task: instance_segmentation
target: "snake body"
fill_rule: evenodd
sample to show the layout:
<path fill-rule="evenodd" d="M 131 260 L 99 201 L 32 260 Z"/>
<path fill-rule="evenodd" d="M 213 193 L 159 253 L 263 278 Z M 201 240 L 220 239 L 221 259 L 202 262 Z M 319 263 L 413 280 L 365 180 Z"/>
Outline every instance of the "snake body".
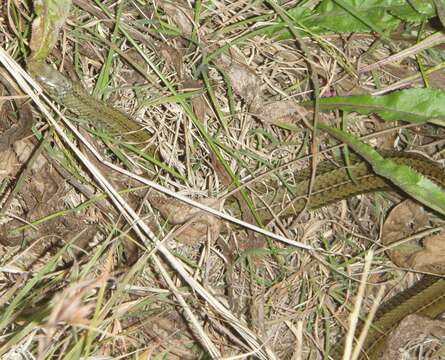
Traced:
<path fill-rule="evenodd" d="M 292 211 L 301 211 L 305 206 L 309 209 L 315 209 L 360 194 L 378 191 L 391 191 L 395 190 L 391 182 L 375 174 L 369 164 L 354 155 L 350 156 L 349 173 L 344 159 L 337 159 L 337 165 L 329 161 L 324 161 L 317 165 L 317 174 L 313 186 L 313 190 L 307 204 L 305 199 L 307 194 L 310 180 L 310 169 L 303 170 L 296 175 L 295 183 L 292 187 L 295 199 L 284 213 L 286 214 Z M 373 325 L 369 330 L 363 348 L 367 355 L 361 358 L 365 359 L 380 359 L 385 343 L 387 335 L 408 315 L 415 314 L 431 318 L 436 318 L 445 311 L 445 279 L 437 276 L 427 275 L 410 287 L 399 293 L 381 306 L 377 312 L 373 321 Z M 400 165 L 403 164 L 408 166 L 427 177 L 445 189 L 445 171 L 436 163 L 419 154 L 386 150 L 379 151 L 382 156 Z M 342 346 L 337 346 L 335 350 L 335 359 L 341 359 Z"/>
<path fill-rule="evenodd" d="M 394 190 L 393 184 L 374 173 L 369 165 L 358 157 L 352 156 L 349 172 L 347 171 L 344 162 L 340 167 L 327 162 L 320 163 L 317 167 L 317 173 L 309 201 L 306 200 L 309 184 L 310 170 L 303 171 L 295 175 L 292 188 L 293 197 L 284 213 L 294 213 L 302 210 L 305 206 L 310 209 L 315 209 L 358 194 L 374 191 Z M 141 126 L 127 115 L 104 102 L 95 99 L 89 95 L 79 83 L 70 80 L 44 62 L 32 63 L 28 68 L 34 77 L 54 100 L 78 116 L 94 123 L 101 124 L 117 134 L 123 136 L 126 140 L 137 143 L 145 143 L 151 139 L 148 133 L 141 130 Z M 376 315 L 363 347 L 368 359 L 377 359 L 384 345 L 385 339 L 391 330 L 405 317 L 410 314 L 424 315 L 433 318 L 445 312 L 445 279 L 434 276 L 425 276 L 413 286 L 397 295 L 381 306 Z M 399 164 L 407 165 L 445 188 L 445 171 L 434 162 L 420 155 L 408 153 L 391 151 L 386 151 L 381 154 Z M 336 358 L 341 356 L 338 352 Z"/>
<path fill-rule="evenodd" d="M 385 191 L 394 190 L 394 185 L 389 181 L 380 176 L 376 175 L 369 164 L 356 155 L 351 154 L 349 160 L 349 173 L 348 166 L 343 159 L 336 159 L 336 164 L 329 161 L 323 161 L 317 165 L 317 174 L 314 180 L 310 196 L 308 202 L 306 200 L 309 189 L 311 174 L 310 168 L 301 171 L 295 174 L 290 189 L 278 190 L 292 193 L 293 200 L 291 200 L 282 214 L 287 215 L 303 210 L 305 206 L 310 210 L 319 208 L 356 195 L 361 194 L 378 191 Z M 416 153 L 412 153 L 388 150 L 383 150 L 378 152 L 387 159 L 399 165 L 406 165 L 410 167 L 445 188 L 445 174 L 443 169 L 435 162 L 430 160 L 423 156 Z M 281 198 L 280 193 L 276 197 Z"/>
<path fill-rule="evenodd" d="M 151 138 L 147 132 L 133 119 L 124 113 L 105 102 L 94 98 L 88 94 L 80 83 L 70 80 L 60 73 L 45 63 L 40 62 L 33 62 L 28 65 L 28 70 L 50 96 L 57 102 L 79 117 L 88 121 L 96 126 L 99 125 L 104 127 L 115 135 L 121 136 L 131 143 L 140 144 L 146 144 Z"/>

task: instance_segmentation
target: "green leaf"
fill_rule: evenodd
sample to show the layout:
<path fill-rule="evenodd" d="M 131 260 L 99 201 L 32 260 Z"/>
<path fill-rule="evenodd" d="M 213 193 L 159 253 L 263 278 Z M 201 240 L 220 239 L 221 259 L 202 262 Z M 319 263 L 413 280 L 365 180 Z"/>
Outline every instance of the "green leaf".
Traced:
<path fill-rule="evenodd" d="M 383 32 L 392 30 L 399 26 L 402 20 L 419 23 L 437 15 L 432 1 L 419 0 L 415 2 L 415 6 L 411 4 L 411 1 L 401 0 L 323 0 L 315 9 L 311 10 L 302 6 L 298 6 L 287 10 L 287 14 L 292 18 L 297 28 L 301 25 L 308 29 L 310 32 L 319 34 L 333 32 L 368 32 L 372 31 Z M 283 21 L 278 21 L 276 24 L 265 27 L 264 33 L 282 39 L 291 38 L 292 34 L 288 30 Z"/>
<path fill-rule="evenodd" d="M 428 12 L 430 11 L 423 12 L 424 8 L 416 9 L 415 7 L 409 6 L 403 6 L 396 8 L 390 10 L 391 14 L 405 21 L 418 23 L 427 20 L 427 19 L 435 16 L 435 11 Z M 431 6 L 430 9 L 434 9 Z"/>
<path fill-rule="evenodd" d="M 383 119 L 389 121 L 394 121 L 398 120 L 415 123 L 420 123 L 437 119 L 445 119 L 445 91 L 434 89 L 410 89 L 406 90 L 396 91 L 387 95 L 377 96 L 370 95 L 338 97 L 319 98 L 320 110 L 330 110 L 339 109 L 347 111 L 354 111 L 366 115 L 373 113 L 378 115 Z M 301 105 L 308 106 L 312 106 L 312 102 L 306 102 Z"/>
<path fill-rule="evenodd" d="M 342 0 L 340 3 L 334 0 L 325 0 L 315 9 L 320 13 L 318 19 L 314 19 L 313 25 L 330 31 L 339 32 L 366 32 L 379 30 L 379 32 L 387 30 L 393 29 L 400 24 L 400 20 L 392 15 L 390 9 L 395 9 L 408 6 L 405 0 L 388 1 L 380 0 Z M 305 23 L 305 25 L 310 26 L 311 22 Z M 371 27 L 368 23 L 372 23 Z"/>
<path fill-rule="evenodd" d="M 30 43 L 30 47 L 32 50 L 32 60 L 36 61 L 45 59 L 51 52 L 58 38 L 59 32 L 63 26 L 68 16 L 71 5 L 71 0 L 43 0 L 43 1 L 34 1 L 35 6 L 34 11 L 37 16 L 33 22 L 32 29 L 32 35 Z"/>
<path fill-rule="evenodd" d="M 418 12 L 425 15 L 430 16 L 435 16 L 436 13 L 435 8 L 433 1 L 417 0 L 409 0 L 410 5 Z"/>
<path fill-rule="evenodd" d="M 319 123 L 320 128 L 326 131 L 332 136 L 348 145 L 357 153 L 370 163 L 375 173 L 389 180 L 395 185 L 412 197 L 423 204 L 445 216 L 445 190 L 424 176 L 409 167 L 405 165 L 400 165 L 390 160 L 385 159 L 375 150 L 370 146 L 363 143 L 351 134 L 343 131 L 339 129 L 330 127 Z"/>

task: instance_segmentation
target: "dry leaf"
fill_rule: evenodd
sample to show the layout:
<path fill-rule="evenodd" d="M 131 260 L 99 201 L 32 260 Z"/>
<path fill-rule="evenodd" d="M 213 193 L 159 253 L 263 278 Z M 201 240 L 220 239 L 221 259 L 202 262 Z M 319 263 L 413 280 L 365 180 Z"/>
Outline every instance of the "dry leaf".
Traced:
<path fill-rule="evenodd" d="M 220 59 L 216 62 L 218 66 L 225 71 L 230 80 L 234 92 L 245 100 L 246 103 L 251 107 L 251 111 L 255 111 L 259 108 L 260 100 L 260 82 L 255 72 L 248 66 L 237 61 L 236 60 L 225 55 L 222 55 Z"/>
<path fill-rule="evenodd" d="M 205 212 L 195 207 L 189 205 L 179 200 L 155 195 L 150 195 L 148 198 L 152 206 L 156 208 L 161 214 L 164 219 L 168 220 L 171 224 L 176 225 L 183 224 L 199 213 L 207 214 Z M 221 204 L 221 200 L 213 199 L 215 198 L 206 198 L 199 201 L 201 204 L 209 206 L 216 209 L 220 208 Z"/>
<path fill-rule="evenodd" d="M 18 89 L 14 80 L 4 71 L 0 69 L 0 81 L 2 86 L 0 88 L 0 99 L 4 95 L 13 97 L 13 102 L 4 100 L 0 101 L 0 129 L 1 133 L 0 138 L 0 152 L 7 151 L 17 141 L 23 139 L 28 136 L 32 135 L 32 126 L 34 123 L 33 115 L 30 104 L 26 99 L 23 99 L 22 92 Z"/>
<path fill-rule="evenodd" d="M 159 48 L 160 52 L 160 53 L 164 59 L 167 65 L 173 68 L 176 72 L 179 78 L 182 79 L 183 75 L 183 59 L 182 55 L 179 50 L 176 49 L 166 44 L 161 44 Z"/>
<path fill-rule="evenodd" d="M 413 314 L 404 318 L 388 338 L 383 353 L 382 360 L 392 360 L 405 358 L 402 353 L 403 349 L 408 347 L 409 344 L 423 342 L 428 336 L 445 337 L 445 322 L 438 320 L 433 320 L 417 315 Z"/>
<path fill-rule="evenodd" d="M 214 240 L 219 235 L 221 226 L 221 220 L 199 209 L 184 203 L 180 200 L 151 195 L 148 198 L 152 206 L 158 210 L 164 219 L 174 225 L 179 225 L 187 223 L 179 232 L 175 233 L 177 240 L 185 244 L 189 245 L 201 242 L 205 240 L 210 232 Z M 203 204 L 214 208 L 218 208 L 222 205 L 221 200 L 211 198 L 207 198 L 200 201 Z"/>
<path fill-rule="evenodd" d="M 180 6 L 177 2 L 173 4 L 174 3 L 163 2 L 161 5 L 165 12 L 172 20 L 186 37 L 191 37 L 193 29 L 193 24 L 191 19 L 193 19 L 193 14 L 191 14 L 190 10 L 184 7 Z"/>
<path fill-rule="evenodd" d="M 431 272 L 438 274 L 445 274 L 445 231 L 423 241 L 423 248 L 414 240 L 397 246 L 388 251 L 388 255 L 395 264 L 401 267 L 410 268 L 419 271 Z M 410 200 L 406 200 L 395 207 L 388 216 L 383 226 L 382 237 L 383 244 L 387 246 L 395 242 L 411 235 L 428 224 L 429 218 L 423 207 Z"/>
<path fill-rule="evenodd" d="M 296 115 L 303 113 L 303 114 L 308 112 L 292 100 L 283 100 L 270 103 L 261 107 L 255 115 L 262 121 L 268 123 L 274 123 L 280 121 L 287 123 L 294 123 L 296 118 L 298 118 Z"/>
<path fill-rule="evenodd" d="M 445 231 L 438 234 L 427 239 L 423 241 L 423 249 L 418 251 L 411 255 L 409 259 L 408 258 L 409 267 L 419 271 L 430 272 L 438 274 L 445 274 Z"/>
<path fill-rule="evenodd" d="M 199 120 L 203 122 L 205 120 L 205 116 L 208 112 L 209 108 L 204 95 L 200 95 L 192 98 L 191 103 L 192 101 L 192 107 L 194 112 Z"/>
<path fill-rule="evenodd" d="M 15 154 L 12 150 L 5 150 L 7 151 L 0 152 L 0 176 L 2 179 L 8 176 L 10 176 L 14 174 L 17 170 L 16 166 L 17 162 L 17 158 Z"/>
<path fill-rule="evenodd" d="M 186 225 L 179 231 L 175 233 L 175 238 L 181 243 L 187 245 L 191 245 L 205 242 L 210 234 L 212 241 L 218 237 L 220 232 L 220 221 L 217 221 L 215 217 L 208 216 L 204 215 L 204 217 L 199 216 L 199 220 L 192 221 Z"/>
<path fill-rule="evenodd" d="M 16 217 L 0 225 L 0 243 L 7 246 L 15 246 L 21 244 L 25 238 L 29 245 L 38 239 L 44 239 L 33 247 L 33 252 L 40 255 L 53 250 L 60 243 L 61 239 L 76 239 L 75 246 L 79 248 L 85 248 L 97 232 L 97 226 L 90 223 L 92 219 L 90 213 L 87 217 L 84 213 L 70 213 L 49 219 L 43 223 L 20 231 L 11 232 L 15 229 L 25 224 L 17 219 L 23 219 L 30 223 L 66 209 L 65 199 L 71 188 L 67 187 L 65 181 L 55 169 L 49 165 L 44 156 L 39 156 L 33 164 L 29 178 L 33 180 L 26 182 L 15 197 L 15 201 L 3 205 L 4 209 Z M 26 162 L 31 154 L 32 145 L 25 141 L 16 141 L 13 149 L 24 158 L 20 161 Z M 0 157 L 10 152 L 0 152 Z M 20 166 L 15 166 L 15 171 L 19 170 Z M 78 253 L 76 248 L 73 253 Z"/>
<path fill-rule="evenodd" d="M 203 121 L 205 120 L 205 116 L 210 110 L 204 94 L 200 94 L 202 95 L 193 96 L 191 100 L 193 110 L 199 120 Z M 201 81 L 191 79 L 187 79 L 182 85 L 181 89 L 184 91 L 197 90 L 202 89 L 203 85 Z"/>
<path fill-rule="evenodd" d="M 412 234 L 429 223 L 429 218 L 423 207 L 410 200 L 406 200 L 394 207 L 386 219 L 382 231 L 382 243 L 387 246 Z M 401 267 L 409 267 L 410 259 L 413 252 L 419 250 L 420 246 L 413 240 L 411 242 L 396 246 L 387 252 L 392 261 L 397 265 Z"/>

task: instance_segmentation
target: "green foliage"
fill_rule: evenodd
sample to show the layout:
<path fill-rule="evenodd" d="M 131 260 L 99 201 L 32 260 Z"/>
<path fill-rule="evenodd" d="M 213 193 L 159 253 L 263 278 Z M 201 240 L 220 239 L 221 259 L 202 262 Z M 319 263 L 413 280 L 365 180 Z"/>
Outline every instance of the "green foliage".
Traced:
<path fill-rule="evenodd" d="M 287 11 L 287 13 L 293 20 L 297 27 L 303 27 L 307 29 L 311 32 L 320 34 L 334 32 L 385 32 L 395 29 L 402 21 L 406 21 L 419 23 L 437 15 L 433 1 L 413 0 L 323 0 L 315 9 L 311 10 L 302 6 L 298 6 Z M 267 26 L 266 33 L 282 39 L 293 37 L 284 22 L 279 21 L 276 25 Z"/>
<path fill-rule="evenodd" d="M 410 0 L 408 1 L 407 1 L 418 13 L 423 14 L 427 16 L 431 16 L 431 14 L 435 14 L 435 6 L 433 1 L 417 0 Z"/>
<path fill-rule="evenodd" d="M 398 120 L 415 123 L 420 123 L 435 119 L 445 119 L 445 91 L 434 89 L 408 89 L 394 92 L 387 95 L 380 96 L 366 95 L 359 96 L 335 97 L 321 98 L 319 102 L 321 110 L 327 110 L 340 109 L 346 111 L 354 111 L 366 115 L 373 113 L 378 115 L 383 119 L 389 121 L 394 121 Z M 305 106 L 313 104 L 310 102 L 305 102 Z"/>

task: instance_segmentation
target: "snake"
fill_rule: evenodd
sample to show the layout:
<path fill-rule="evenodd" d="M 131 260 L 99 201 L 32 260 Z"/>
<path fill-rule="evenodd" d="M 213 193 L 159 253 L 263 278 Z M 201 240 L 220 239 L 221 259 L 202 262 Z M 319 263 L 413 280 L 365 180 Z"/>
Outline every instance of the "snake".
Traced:
<path fill-rule="evenodd" d="M 42 61 L 36 61 L 28 63 L 28 70 L 31 74 L 51 97 L 58 103 L 80 118 L 104 127 L 114 135 L 125 138 L 126 141 L 139 145 L 145 144 L 151 140 L 151 137 L 136 120 L 105 102 L 90 96 L 80 82 L 70 80 L 61 73 Z"/>
<path fill-rule="evenodd" d="M 317 164 L 317 175 L 313 181 L 311 194 L 308 202 L 307 196 L 311 175 L 310 169 L 300 171 L 295 175 L 292 187 L 293 200 L 289 204 L 283 215 L 300 211 L 305 208 L 316 209 L 350 197 L 355 195 L 378 191 L 390 191 L 395 189 L 389 181 L 375 174 L 369 164 L 357 156 L 352 156 L 347 167 L 344 163 L 339 166 L 327 161 Z M 68 78 L 45 62 L 40 61 L 28 64 L 28 70 L 33 77 L 54 100 L 70 112 L 94 124 L 100 124 L 118 136 L 122 136 L 125 140 L 139 144 L 147 143 L 152 138 L 135 120 L 106 102 L 92 97 L 81 84 Z M 422 279 L 409 288 L 399 293 L 379 307 L 362 349 L 362 359 L 378 359 L 384 348 L 386 337 L 407 315 L 414 314 L 434 318 L 445 312 L 445 279 L 439 276 L 425 275 Z M 383 156 L 399 164 L 405 164 L 432 180 L 445 189 L 445 171 L 435 162 L 419 154 L 392 150 L 380 152 Z M 340 352 L 335 350 L 334 358 L 341 358 Z"/>

